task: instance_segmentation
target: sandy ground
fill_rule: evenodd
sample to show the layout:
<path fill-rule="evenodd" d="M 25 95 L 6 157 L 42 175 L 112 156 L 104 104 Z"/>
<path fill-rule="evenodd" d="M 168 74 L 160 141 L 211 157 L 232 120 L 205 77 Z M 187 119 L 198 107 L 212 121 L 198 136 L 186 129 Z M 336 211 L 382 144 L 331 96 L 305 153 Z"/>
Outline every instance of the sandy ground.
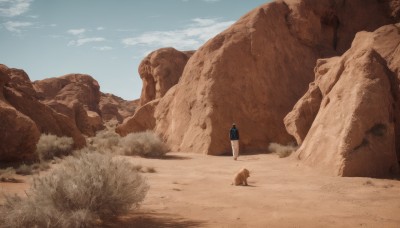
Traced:
<path fill-rule="evenodd" d="M 206 156 L 197 154 L 171 153 L 167 159 L 157 159 L 129 158 L 136 164 L 157 169 L 155 173 L 146 173 L 147 181 L 151 187 L 140 209 L 116 220 L 107 222 L 106 227 L 231 227 L 396 227 L 400 227 L 400 181 L 396 180 L 365 178 L 352 178 L 334 177 L 319 173 L 295 160 L 290 158 L 280 158 L 273 154 L 249 155 L 239 157 L 238 161 L 234 161 L 230 156 Z M 242 166 L 250 170 L 249 186 L 232 186 L 231 182 L 234 175 Z M 24 194 L 24 190 L 28 188 L 29 178 L 26 183 L 20 183 L 10 184 L 0 183 L 0 190 L 11 193 Z"/>

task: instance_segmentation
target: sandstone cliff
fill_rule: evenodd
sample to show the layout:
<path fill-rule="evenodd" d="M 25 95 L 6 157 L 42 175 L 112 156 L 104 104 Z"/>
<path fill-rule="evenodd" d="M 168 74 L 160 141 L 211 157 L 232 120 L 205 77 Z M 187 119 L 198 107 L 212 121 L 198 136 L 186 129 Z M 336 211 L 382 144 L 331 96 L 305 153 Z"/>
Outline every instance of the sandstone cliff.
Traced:
<path fill-rule="evenodd" d="M 372 31 L 380 26 L 394 22 L 393 11 L 388 1 L 356 0 L 351 1 L 335 0 L 322 0 L 317 2 L 312 0 L 288 0 L 269 3 L 255 9 L 244 16 L 229 28 L 206 43 L 190 58 L 184 69 L 178 84 L 171 88 L 158 102 L 157 107 L 139 109 L 135 115 L 140 116 L 141 109 L 149 116 L 148 127 L 160 134 L 173 150 L 217 155 L 229 152 L 230 148 L 228 137 L 228 131 L 232 123 L 236 123 L 241 133 L 241 152 L 265 151 L 270 142 L 287 143 L 295 139 L 285 131 L 283 119 L 306 90 L 308 85 L 314 78 L 313 69 L 318 58 L 341 54 L 349 48 L 356 32 L 363 30 Z M 119 127 L 119 131 L 126 133 L 143 129 L 143 125 L 139 126 L 127 122 Z M 153 114 L 148 112 L 154 110 Z"/>
<path fill-rule="evenodd" d="M 350 49 L 340 57 L 319 60 L 315 69 L 315 81 L 310 84 L 308 92 L 298 101 L 293 110 L 286 116 L 285 121 L 288 132 L 293 135 L 301 146 L 296 153 L 296 156 L 312 166 L 318 167 L 331 173 L 343 176 L 387 176 L 398 170 L 398 158 L 400 158 L 400 100 L 399 84 L 400 74 L 400 24 L 383 26 L 374 32 L 361 32 L 357 34 Z"/>

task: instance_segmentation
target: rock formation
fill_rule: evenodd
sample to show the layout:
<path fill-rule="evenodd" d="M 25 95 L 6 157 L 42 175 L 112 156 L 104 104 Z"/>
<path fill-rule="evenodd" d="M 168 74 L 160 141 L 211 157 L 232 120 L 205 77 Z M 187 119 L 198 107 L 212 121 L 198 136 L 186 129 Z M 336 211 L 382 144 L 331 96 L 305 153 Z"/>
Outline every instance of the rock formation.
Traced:
<path fill-rule="evenodd" d="M 85 145 L 86 141 L 74 123 L 66 116 L 58 113 L 42 103 L 37 99 L 38 95 L 34 89 L 28 76 L 23 70 L 9 68 L 4 65 L 0 65 L 1 77 L 0 89 L 1 93 L 0 109 L 1 117 L 1 126 L 0 157 L 0 161 L 8 161 L 31 160 L 37 158 L 35 152 L 36 148 L 36 144 L 39 139 L 41 133 L 53 134 L 60 136 L 68 136 L 74 138 L 75 147 L 79 148 Z"/>
<path fill-rule="evenodd" d="M 139 103 L 139 100 L 127 101 L 119 97 L 112 94 L 106 93 L 101 93 L 99 107 L 103 121 L 109 121 L 114 119 L 121 123 L 128 117 L 133 115 Z"/>
<path fill-rule="evenodd" d="M 73 119 L 76 125 L 83 134 L 90 136 L 94 136 L 96 131 L 104 128 L 100 114 L 99 106 L 100 98 L 100 87 L 97 81 L 88 75 L 78 74 L 71 74 L 63 76 L 36 81 L 34 83 L 34 88 L 38 91 L 39 99 L 45 104 L 56 110 L 56 111 L 65 115 Z"/>
<path fill-rule="evenodd" d="M 141 106 L 152 100 L 157 99 L 163 97 L 168 90 L 177 83 L 182 74 L 184 68 L 189 58 L 193 55 L 194 51 L 181 52 L 173 48 L 162 48 L 155 51 L 151 52 L 148 56 L 144 58 L 139 66 L 138 70 L 141 78 L 143 82 L 142 92 L 140 100 L 140 104 Z"/>
<path fill-rule="evenodd" d="M 318 58 L 341 54 L 349 48 L 355 33 L 361 30 L 373 31 L 380 26 L 394 22 L 393 11 L 389 9 L 389 1 L 371 1 L 355 0 L 351 1 L 335 0 L 323 0 L 316 3 L 311 0 L 288 0 L 269 3 L 259 7 L 244 16 L 232 26 L 203 45 L 189 60 L 177 85 L 171 88 L 160 100 L 154 109 L 154 113 L 149 115 L 149 126 L 164 138 L 173 151 L 186 151 L 216 155 L 230 152 L 228 131 L 232 123 L 236 123 L 241 133 L 241 152 L 250 152 L 265 151 L 270 142 L 287 143 L 295 139 L 285 131 L 283 119 L 306 90 L 308 85 L 314 78 L 313 69 Z M 118 128 L 125 133 L 143 129 L 126 122 Z M 135 115 L 144 116 L 139 114 L 140 108 Z M 142 109 L 147 113 L 150 109 Z"/>
<path fill-rule="evenodd" d="M 293 135 L 301 146 L 296 152 L 296 156 L 312 166 L 318 167 L 331 173 L 342 176 L 365 176 L 376 177 L 387 176 L 398 170 L 398 158 L 400 158 L 400 93 L 399 89 L 400 71 L 400 24 L 383 26 L 374 32 L 361 32 L 357 34 L 350 49 L 343 56 L 319 60 L 315 69 L 315 81 L 310 84 L 308 92 L 298 101 L 293 110 L 286 116 L 285 121 L 288 132 Z"/>
<path fill-rule="evenodd" d="M 156 100 L 151 101 L 140 107 L 137 111 L 133 116 L 126 119 L 125 120 L 122 125 L 118 126 L 116 130 L 116 132 L 122 136 L 126 136 L 128 134 L 132 132 L 138 132 L 145 131 L 149 129 L 154 129 L 154 128 L 156 124 L 156 120 L 153 115 L 154 115 L 154 111 L 158 104 L 160 99 L 156 99 Z"/>

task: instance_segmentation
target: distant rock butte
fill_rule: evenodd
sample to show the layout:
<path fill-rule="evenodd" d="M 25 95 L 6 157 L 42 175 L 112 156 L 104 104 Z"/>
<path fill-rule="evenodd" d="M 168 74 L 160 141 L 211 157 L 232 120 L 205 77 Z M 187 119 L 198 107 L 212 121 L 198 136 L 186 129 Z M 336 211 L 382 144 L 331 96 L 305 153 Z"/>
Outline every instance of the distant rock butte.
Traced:
<path fill-rule="evenodd" d="M 177 50 L 173 48 L 162 48 L 152 52 L 146 57 L 142 61 L 139 66 L 138 70 L 141 78 L 143 82 L 141 98 L 140 99 L 140 106 L 145 105 L 147 102 L 163 97 L 168 90 L 177 83 L 182 74 L 184 68 L 189 58 L 193 55 L 194 51 L 188 51 L 182 52 Z"/>
<path fill-rule="evenodd" d="M 230 152 L 228 133 L 232 123 L 236 123 L 241 134 L 241 153 L 262 151 L 266 151 L 270 142 L 285 144 L 295 139 L 286 132 L 283 119 L 306 90 L 308 84 L 315 78 L 313 69 L 318 58 L 343 54 L 350 46 L 356 32 L 363 30 L 372 31 L 383 25 L 392 23 L 396 20 L 391 16 L 394 11 L 390 9 L 388 1 L 371 1 L 355 0 L 351 1 L 333 0 L 322 0 L 317 3 L 310 0 L 289 0 L 269 3 L 256 8 L 244 16 L 229 28 L 204 44 L 188 61 L 177 84 L 167 91 L 155 107 L 139 109 L 135 115 L 141 118 L 148 116 L 147 129 L 152 129 L 163 137 L 172 150 L 216 155 Z M 143 129 L 143 125 L 133 117 L 118 128 L 122 135 Z M 143 104 L 156 95 L 150 96 L 142 94 Z M 148 67 L 144 67 L 147 72 L 154 72 Z M 168 67 L 169 63 L 160 62 Z M 143 66 L 151 66 L 150 62 Z M 148 113 L 153 109 L 155 113 Z"/>
<path fill-rule="evenodd" d="M 292 134 L 301 146 L 296 152 L 296 156 L 307 163 L 331 173 L 342 176 L 364 176 L 377 177 L 388 176 L 398 171 L 400 155 L 400 95 L 399 87 L 400 72 L 400 24 L 386 25 L 373 32 L 358 32 L 350 49 L 340 57 L 319 60 L 315 69 L 315 81 L 310 84 L 308 92 L 299 100 L 292 111 L 286 116 L 285 121 L 288 132 Z"/>

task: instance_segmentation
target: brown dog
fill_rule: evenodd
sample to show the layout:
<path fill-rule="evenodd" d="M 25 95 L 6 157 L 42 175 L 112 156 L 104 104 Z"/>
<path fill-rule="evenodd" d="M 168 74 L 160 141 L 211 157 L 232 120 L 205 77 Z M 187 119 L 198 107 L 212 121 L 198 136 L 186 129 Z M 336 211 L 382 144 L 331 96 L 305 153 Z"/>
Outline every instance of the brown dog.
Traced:
<path fill-rule="evenodd" d="M 245 168 L 243 168 L 235 175 L 232 185 L 239 186 L 237 185 L 242 185 L 246 186 L 248 185 L 247 180 L 248 177 L 250 177 L 249 173 L 251 173 Z"/>

